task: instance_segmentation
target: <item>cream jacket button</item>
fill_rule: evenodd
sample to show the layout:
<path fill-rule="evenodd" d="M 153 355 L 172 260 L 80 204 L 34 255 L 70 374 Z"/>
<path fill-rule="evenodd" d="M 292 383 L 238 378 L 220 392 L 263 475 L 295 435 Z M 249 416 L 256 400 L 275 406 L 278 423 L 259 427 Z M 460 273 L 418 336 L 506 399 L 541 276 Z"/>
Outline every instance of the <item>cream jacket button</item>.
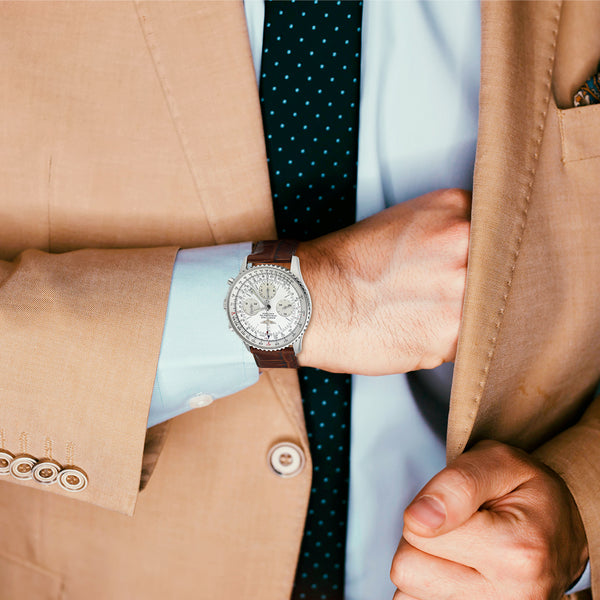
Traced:
<path fill-rule="evenodd" d="M 88 478 L 82 471 L 74 467 L 70 467 L 61 471 L 58 477 L 59 486 L 66 491 L 77 492 L 84 490 L 88 484 Z"/>
<path fill-rule="evenodd" d="M 14 459 L 14 455 L 9 452 L 4 450 L 0 450 L 0 475 L 10 475 L 10 465 Z"/>
<path fill-rule="evenodd" d="M 304 467 L 306 460 L 303 450 L 298 446 L 290 442 L 285 442 L 273 446 L 269 452 L 268 457 L 270 466 L 275 473 L 281 477 L 293 477 L 299 474 Z"/>
<path fill-rule="evenodd" d="M 205 393 L 201 393 L 193 395 L 188 399 L 188 404 L 191 409 L 197 408 L 201 408 L 205 407 L 209 405 L 214 401 L 214 397 L 212 395 Z"/>
<path fill-rule="evenodd" d="M 61 468 L 59 464 L 49 460 L 44 460 L 36 465 L 33 470 L 33 479 L 37 482 L 43 485 L 49 485 L 54 483 L 57 481 Z"/>
<path fill-rule="evenodd" d="M 10 466 L 15 457 L 15 456 L 6 450 L 0 450 L 0 475 L 10 475 Z"/>
<path fill-rule="evenodd" d="M 12 476 L 20 480 L 29 480 L 33 478 L 33 469 L 38 461 L 34 457 L 22 455 L 15 458 L 10 465 L 10 471 Z"/>

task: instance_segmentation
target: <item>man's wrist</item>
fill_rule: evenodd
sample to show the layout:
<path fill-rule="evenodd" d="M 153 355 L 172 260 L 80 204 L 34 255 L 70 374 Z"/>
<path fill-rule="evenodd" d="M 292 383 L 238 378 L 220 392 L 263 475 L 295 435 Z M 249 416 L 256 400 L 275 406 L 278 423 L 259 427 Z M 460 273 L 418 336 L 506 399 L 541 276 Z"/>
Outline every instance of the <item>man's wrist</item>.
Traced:
<path fill-rule="evenodd" d="M 324 364 L 320 357 L 326 356 L 328 352 L 335 352 L 337 341 L 335 335 L 336 327 L 330 326 L 345 312 L 344 303 L 347 294 L 339 286 L 340 277 L 336 277 L 336 268 L 331 256 L 326 252 L 322 245 L 314 242 L 302 242 L 297 247 L 296 254 L 299 259 L 303 278 L 310 292 L 312 301 L 312 314 L 310 323 L 304 335 L 302 346 L 302 350 L 298 355 L 298 362 L 300 366 L 323 367 Z"/>

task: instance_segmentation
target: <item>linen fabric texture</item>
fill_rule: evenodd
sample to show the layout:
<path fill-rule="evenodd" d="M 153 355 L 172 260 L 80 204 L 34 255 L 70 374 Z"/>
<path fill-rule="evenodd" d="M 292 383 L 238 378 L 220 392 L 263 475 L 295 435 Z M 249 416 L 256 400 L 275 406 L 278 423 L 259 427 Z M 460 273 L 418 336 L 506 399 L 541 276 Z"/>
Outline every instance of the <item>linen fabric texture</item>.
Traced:
<path fill-rule="evenodd" d="M 3 366 L 0 423 L 3 448 L 42 457 L 49 452 L 61 463 L 69 457 L 88 474 L 90 485 L 76 499 L 56 487 L 4 479 L 0 482 L 0 577 L 13 597 L 58 598 L 198 598 L 251 597 L 279 600 L 290 596 L 310 486 L 310 460 L 295 372 L 269 371 L 251 388 L 149 430 L 144 454 L 145 429 L 176 248 L 270 238 L 275 234 L 255 78 L 241 2 L 5 3 L 1 5 L 3 98 L 0 154 L 2 199 L 0 285 Z M 600 593 L 600 511 L 595 483 L 600 476 L 600 402 L 592 400 L 600 369 L 600 313 L 597 309 L 600 206 L 597 144 L 600 106 L 569 108 L 574 91 L 593 73 L 600 51 L 598 3 L 482 3 L 482 83 L 468 281 L 449 418 L 448 456 L 451 460 L 476 440 L 490 437 L 533 451 L 566 480 L 580 509 L 589 541 L 594 595 Z M 308 457 L 305 469 L 296 478 L 281 480 L 264 465 L 269 447 L 284 439 L 299 445 Z M 137 494 L 141 476 L 146 490 Z"/>

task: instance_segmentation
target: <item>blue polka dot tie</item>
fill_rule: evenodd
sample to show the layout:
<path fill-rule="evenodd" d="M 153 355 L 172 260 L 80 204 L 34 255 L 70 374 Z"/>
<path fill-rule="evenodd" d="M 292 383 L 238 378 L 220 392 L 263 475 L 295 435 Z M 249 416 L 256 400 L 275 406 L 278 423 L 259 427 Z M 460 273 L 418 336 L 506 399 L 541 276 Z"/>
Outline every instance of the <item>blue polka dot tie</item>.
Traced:
<path fill-rule="evenodd" d="M 268 0 L 265 4 L 265 18 L 260 91 L 272 193 L 279 237 L 303 240 L 311 239 L 345 227 L 354 222 L 356 209 L 356 177 L 362 2 L 349 1 L 303 2 Z M 296 600 L 343 600 L 343 590 L 349 465 L 350 376 L 313 369 L 300 369 L 299 376 L 304 410 L 314 468 L 310 500 L 292 598 Z"/>

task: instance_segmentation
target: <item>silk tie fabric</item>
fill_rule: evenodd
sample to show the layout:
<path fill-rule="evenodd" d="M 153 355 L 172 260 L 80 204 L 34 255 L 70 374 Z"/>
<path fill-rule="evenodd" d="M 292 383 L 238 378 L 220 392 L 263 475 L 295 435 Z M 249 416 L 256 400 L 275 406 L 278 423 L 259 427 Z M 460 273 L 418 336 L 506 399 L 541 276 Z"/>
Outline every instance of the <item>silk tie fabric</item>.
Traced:
<path fill-rule="evenodd" d="M 283 238 L 308 240 L 348 226 L 355 221 L 362 2 L 298 2 L 266 0 L 260 84 L 260 94 L 272 192 L 278 235 Z M 343 594 L 349 463 L 350 375 L 328 373 L 322 370 L 303 368 L 298 371 L 313 464 L 313 480 L 307 517 L 293 592 L 292 600 L 342 600 Z"/>

